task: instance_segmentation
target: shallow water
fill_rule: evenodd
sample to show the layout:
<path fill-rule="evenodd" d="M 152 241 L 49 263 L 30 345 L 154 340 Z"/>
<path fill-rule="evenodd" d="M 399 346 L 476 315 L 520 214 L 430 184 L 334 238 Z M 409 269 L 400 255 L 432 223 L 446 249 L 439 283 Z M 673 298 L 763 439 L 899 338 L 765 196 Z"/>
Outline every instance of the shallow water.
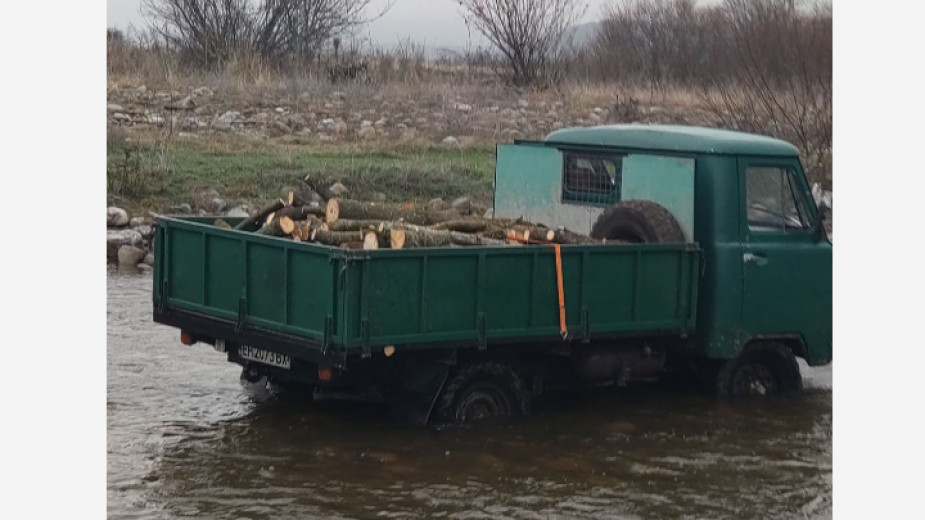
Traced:
<path fill-rule="evenodd" d="M 181 346 L 178 331 L 151 322 L 151 276 L 111 271 L 108 280 L 108 510 L 112 518 L 446 518 L 450 519 L 693 518 L 831 518 L 832 476 L 832 418 L 831 367 L 812 369 L 802 365 L 807 392 L 798 398 L 765 402 L 727 402 L 678 385 L 658 384 L 557 396 L 535 404 L 533 417 L 512 425 L 437 431 L 392 422 L 380 407 L 346 403 L 312 403 L 301 400 L 273 398 L 259 402 L 244 394 L 238 382 L 240 370 L 206 345 Z"/>

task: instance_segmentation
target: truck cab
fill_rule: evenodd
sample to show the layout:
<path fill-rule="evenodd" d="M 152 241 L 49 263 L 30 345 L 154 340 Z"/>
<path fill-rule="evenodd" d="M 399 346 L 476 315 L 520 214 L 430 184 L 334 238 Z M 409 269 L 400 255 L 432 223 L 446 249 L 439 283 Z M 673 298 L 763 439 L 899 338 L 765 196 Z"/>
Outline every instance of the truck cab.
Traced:
<path fill-rule="evenodd" d="M 824 231 L 821 207 L 816 206 L 795 146 L 778 139 L 732 131 L 685 126 L 657 125 L 609 125 L 555 131 L 541 141 L 518 141 L 497 146 L 494 211 L 497 218 L 523 218 L 607 238 L 601 221 L 609 207 L 627 200 L 650 200 L 666 208 L 680 225 L 684 240 L 698 244 L 702 252 L 702 275 L 698 288 L 696 348 L 705 358 L 719 360 L 736 358 L 750 345 L 772 342 L 784 345 L 811 365 L 826 364 L 832 359 L 832 245 Z"/>

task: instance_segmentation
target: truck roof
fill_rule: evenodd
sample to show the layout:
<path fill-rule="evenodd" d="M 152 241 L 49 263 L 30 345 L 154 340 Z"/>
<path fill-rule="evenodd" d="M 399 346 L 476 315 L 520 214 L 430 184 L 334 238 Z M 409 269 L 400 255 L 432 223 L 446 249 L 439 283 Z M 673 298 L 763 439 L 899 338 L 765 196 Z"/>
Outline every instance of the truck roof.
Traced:
<path fill-rule="evenodd" d="M 548 143 L 555 143 L 612 147 L 681 152 L 725 154 L 792 156 L 798 155 L 798 148 L 785 141 L 761 135 L 734 131 L 692 126 L 668 125 L 617 124 L 588 127 L 563 129 L 550 133 L 544 140 Z"/>

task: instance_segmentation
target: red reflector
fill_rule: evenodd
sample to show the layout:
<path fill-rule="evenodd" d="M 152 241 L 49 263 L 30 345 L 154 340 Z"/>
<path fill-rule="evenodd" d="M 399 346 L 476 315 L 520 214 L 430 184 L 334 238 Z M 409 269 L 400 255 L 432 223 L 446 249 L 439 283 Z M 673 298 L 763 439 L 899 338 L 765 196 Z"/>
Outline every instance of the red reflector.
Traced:
<path fill-rule="evenodd" d="M 180 340 L 182 344 L 187 345 L 192 345 L 196 343 L 196 339 L 193 335 L 185 331 L 181 331 Z"/>
<path fill-rule="evenodd" d="M 330 368 L 326 367 L 319 367 L 318 372 L 318 376 L 319 380 L 324 381 L 330 381 L 332 378 L 332 373 Z"/>

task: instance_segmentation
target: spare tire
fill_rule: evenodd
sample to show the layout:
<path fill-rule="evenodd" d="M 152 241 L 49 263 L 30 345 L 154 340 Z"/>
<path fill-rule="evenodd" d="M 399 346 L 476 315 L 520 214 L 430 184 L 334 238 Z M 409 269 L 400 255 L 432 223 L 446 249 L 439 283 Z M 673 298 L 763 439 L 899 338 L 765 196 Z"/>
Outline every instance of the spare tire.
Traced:
<path fill-rule="evenodd" d="M 633 243 L 673 243 L 685 241 L 684 235 L 679 224 L 669 211 L 655 202 L 643 200 L 625 200 L 617 203 L 608 208 L 601 214 L 592 228 L 590 235 L 594 238 L 613 240 L 621 240 Z"/>

